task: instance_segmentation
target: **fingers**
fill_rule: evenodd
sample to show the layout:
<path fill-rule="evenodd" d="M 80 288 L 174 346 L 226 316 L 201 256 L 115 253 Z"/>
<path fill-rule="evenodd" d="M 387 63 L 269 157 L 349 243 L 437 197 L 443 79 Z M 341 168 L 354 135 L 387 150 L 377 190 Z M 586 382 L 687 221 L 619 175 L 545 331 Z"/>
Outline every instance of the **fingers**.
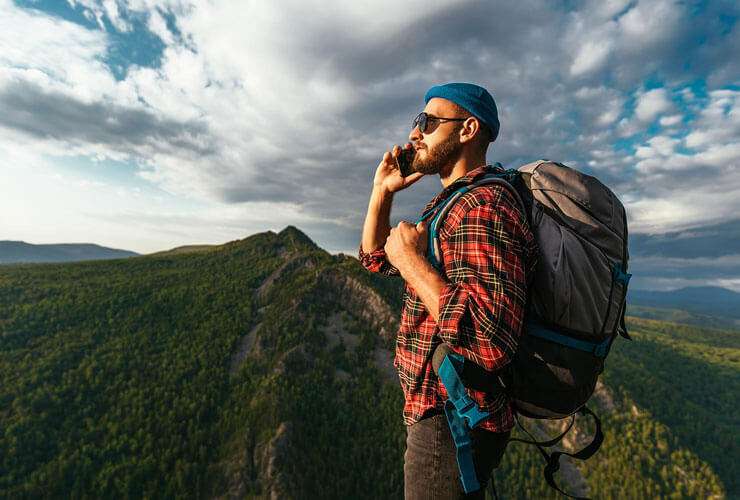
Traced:
<path fill-rule="evenodd" d="M 407 150 L 413 147 L 411 143 L 406 143 L 402 148 L 395 144 L 391 149 L 391 150 L 385 153 L 383 159 L 385 161 L 390 161 L 395 158 L 399 156 L 402 150 Z"/>
<path fill-rule="evenodd" d="M 426 174 L 419 172 L 415 172 L 406 177 L 407 181 L 412 183 L 418 180 L 424 176 Z"/>
<path fill-rule="evenodd" d="M 401 153 L 401 149 L 398 145 L 394 145 L 392 149 L 384 153 L 382 161 L 387 164 L 394 168 L 397 168 L 396 159 Z"/>

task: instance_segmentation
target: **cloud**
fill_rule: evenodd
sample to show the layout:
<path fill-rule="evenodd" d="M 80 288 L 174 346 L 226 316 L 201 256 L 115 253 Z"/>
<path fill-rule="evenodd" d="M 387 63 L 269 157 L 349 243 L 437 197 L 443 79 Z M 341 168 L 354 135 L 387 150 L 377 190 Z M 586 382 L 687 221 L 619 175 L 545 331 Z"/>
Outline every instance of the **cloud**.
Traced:
<path fill-rule="evenodd" d="M 203 157 L 213 154 L 212 146 L 208 144 L 207 127 L 201 122 L 179 122 L 167 119 L 142 107 L 127 107 L 99 102 L 86 103 L 74 97 L 58 92 L 46 92 L 39 86 L 29 82 L 11 81 L 0 87 L 0 106 L 3 110 L 0 120 L 0 125 L 26 134 L 41 140 L 52 140 L 65 143 L 73 148 L 77 146 L 95 148 L 103 146 L 113 152 L 121 152 L 133 155 L 140 154 L 147 150 L 152 154 L 162 151 L 175 155 L 184 149 Z"/>
<path fill-rule="evenodd" d="M 638 97 L 635 113 L 637 119 L 644 123 L 648 123 L 654 120 L 658 115 L 668 111 L 673 107 L 669 99 L 665 88 L 658 88 L 647 91 Z"/>
<path fill-rule="evenodd" d="M 624 42 L 624 49 L 628 51 L 646 48 L 670 41 L 679 29 L 687 13 L 679 1 L 672 0 L 660 0 L 656 1 L 642 1 L 637 3 L 634 8 L 628 9 L 618 22 Z"/>
<path fill-rule="evenodd" d="M 715 258 L 695 258 L 691 259 L 677 258 L 668 258 L 656 256 L 634 258 L 630 264 L 630 272 L 643 277 L 679 277 L 689 279 L 724 279 L 730 277 L 740 277 L 740 254 L 734 254 Z"/>
<path fill-rule="evenodd" d="M 691 279 L 682 277 L 636 276 L 630 282 L 630 289 L 652 290 L 659 291 L 670 291 L 690 287 L 700 287 L 709 286 L 725 288 L 736 292 L 740 292 L 740 277 L 733 277 L 714 279 Z"/>
<path fill-rule="evenodd" d="M 579 50 L 570 68 L 570 74 L 577 76 L 599 69 L 606 63 L 606 60 L 612 48 L 611 44 L 607 41 L 590 41 L 584 43 Z"/>
<path fill-rule="evenodd" d="M 709 102 L 700 112 L 691 131 L 686 137 L 686 145 L 691 148 L 697 148 L 702 149 L 730 142 L 736 143 L 740 142 L 740 90 L 721 89 L 712 91 L 708 95 Z"/>
<path fill-rule="evenodd" d="M 108 94 L 114 84 L 114 78 L 98 58 L 105 51 L 108 38 L 105 33 L 90 30 L 71 22 L 16 7 L 8 0 L 0 0 L 0 68 L 3 79 L 13 74 L 35 83 L 57 88 L 68 88 L 78 97 L 89 101 L 98 99 L 103 95 Z"/>
<path fill-rule="evenodd" d="M 667 116 L 660 118 L 660 125 L 663 127 L 671 127 L 681 123 L 683 117 L 679 113 L 674 115 Z"/>
<path fill-rule="evenodd" d="M 713 259 L 737 253 L 737 243 L 740 239 L 740 219 L 734 218 L 711 225 L 705 225 L 685 230 L 654 234 L 645 233 L 630 235 L 630 254 L 634 256 L 685 259 Z"/>
<path fill-rule="evenodd" d="M 385 150 L 407 138 L 411 118 L 423 107 L 422 94 L 431 85 L 447 81 L 475 81 L 491 89 L 498 103 L 503 128 L 488 157 L 513 167 L 543 157 L 558 159 L 597 175 L 625 199 L 633 232 L 667 232 L 725 220 L 740 209 L 738 158 L 737 63 L 732 61 L 739 40 L 737 25 L 719 27 L 714 20 L 738 15 L 738 6 L 729 1 L 693 8 L 684 3 L 661 0 L 583 1 L 575 9 L 559 3 L 462 1 L 428 3 L 264 2 L 72 1 L 97 23 L 97 30 L 0 0 L 0 122 L 6 145 L 22 136 L 29 148 L 50 156 L 81 155 L 128 160 L 140 166 L 139 176 L 167 192 L 207 204 L 244 207 L 261 205 L 311 226 L 317 243 L 340 248 L 359 237 L 375 168 Z M 165 46 L 156 64 L 131 63 L 121 76 L 106 58 L 117 35 L 137 29 L 139 20 Z M 440 188 L 437 178 L 428 178 L 396 196 L 392 220 L 411 219 Z M 251 219 L 250 210 L 239 210 L 236 219 L 249 231 L 270 219 Z M 132 217 L 142 210 L 124 212 Z"/>

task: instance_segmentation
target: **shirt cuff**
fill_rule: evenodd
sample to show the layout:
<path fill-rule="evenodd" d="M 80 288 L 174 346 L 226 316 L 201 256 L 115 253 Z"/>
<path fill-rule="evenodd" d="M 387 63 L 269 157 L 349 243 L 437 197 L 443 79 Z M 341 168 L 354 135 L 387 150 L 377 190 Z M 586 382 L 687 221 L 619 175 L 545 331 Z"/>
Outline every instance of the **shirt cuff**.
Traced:
<path fill-rule="evenodd" d="M 397 276 L 401 274 L 387 259 L 386 253 L 383 247 L 369 253 L 364 252 L 362 249 L 362 244 L 360 244 L 358 254 L 359 259 L 364 268 L 372 272 L 379 273 L 390 276 Z"/>
<path fill-rule="evenodd" d="M 381 258 L 381 257 L 385 257 L 385 251 L 383 247 L 381 247 L 369 253 L 363 251 L 362 244 L 359 245 L 359 250 L 358 254 L 360 258 L 360 259 L 365 258 L 367 256 Z"/>

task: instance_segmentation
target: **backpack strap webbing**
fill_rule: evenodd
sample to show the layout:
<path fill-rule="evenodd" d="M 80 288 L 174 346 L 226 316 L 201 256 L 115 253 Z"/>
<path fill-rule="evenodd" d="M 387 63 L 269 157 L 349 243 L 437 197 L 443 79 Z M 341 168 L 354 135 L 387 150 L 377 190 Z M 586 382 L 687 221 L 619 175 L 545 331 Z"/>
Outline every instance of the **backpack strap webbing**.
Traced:
<path fill-rule="evenodd" d="M 547 441 L 538 441 L 535 439 L 527 440 L 519 438 L 513 438 L 508 441 L 512 442 L 519 442 L 545 447 L 550 447 L 555 445 L 560 442 L 573 426 L 575 421 L 575 414 L 573 414 L 569 423 L 565 430 L 557 436 Z M 527 429 L 522 425 L 517 412 L 513 412 L 517 426 L 529 436 L 531 437 L 531 435 Z"/>
<path fill-rule="evenodd" d="M 588 407 L 582 406 L 578 413 L 585 415 L 589 415 L 594 418 L 596 429 L 594 437 L 590 444 L 579 451 L 574 453 L 570 453 L 559 451 L 548 453 L 545 449 L 546 446 L 552 446 L 562 439 L 567 432 L 572 428 L 573 421 L 564 432 L 555 439 L 544 442 L 538 442 L 526 428 L 517 419 L 517 423 L 522 430 L 530 437 L 531 441 L 519 439 L 512 439 L 509 441 L 517 441 L 535 445 L 540 453 L 543 457 L 546 463 L 543 473 L 546 481 L 549 486 L 565 496 L 579 500 L 590 500 L 586 497 L 580 497 L 571 495 L 560 488 L 555 482 L 554 475 L 560 468 L 560 457 L 564 455 L 581 460 L 585 460 L 593 456 L 600 447 L 604 438 L 601 426 L 601 421 Z"/>
<path fill-rule="evenodd" d="M 446 215 L 457 200 L 467 192 L 480 186 L 495 184 L 503 186 L 510 191 L 517 201 L 517 205 L 524 215 L 527 215 L 526 205 L 517 189 L 509 181 L 509 179 L 515 179 L 519 172 L 515 170 L 509 170 L 501 172 L 485 174 L 481 178 L 470 184 L 462 187 L 455 191 L 444 200 L 428 210 L 417 220 L 417 224 L 432 216 L 428 225 L 428 252 L 427 259 L 434 268 L 441 271 L 443 267 L 442 253 L 437 236 Z"/>
<path fill-rule="evenodd" d="M 456 449 L 456 457 L 461 480 L 465 494 L 480 490 L 480 485 L 476 473 L 473 460 L 472 443 L 469 431 L 490 416 L 487 412 L 481 411 L 475 402 L 467 394 L 460 377 L 464 363 L 464 357 L 449 350 L 445 355 L 437 370 L 438 375 L 448 394 L 444 409 Z"/>

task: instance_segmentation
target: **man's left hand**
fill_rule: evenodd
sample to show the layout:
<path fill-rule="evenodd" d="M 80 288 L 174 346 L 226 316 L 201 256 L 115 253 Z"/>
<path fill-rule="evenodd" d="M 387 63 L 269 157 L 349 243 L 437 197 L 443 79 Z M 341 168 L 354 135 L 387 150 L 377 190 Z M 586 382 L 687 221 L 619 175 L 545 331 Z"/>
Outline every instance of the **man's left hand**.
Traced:
<path fill-rule="evenodd" d="M 385 253 L 388 260 L 403 275 L 405 270 L 417 263 L 419 258 L 425 259 L 427 247 L 427 229 L 423 221 L 418 223 L 415 227 L 412 223 L 401 221 L 396 228 L 392 228 L 384 246 Z"/>

